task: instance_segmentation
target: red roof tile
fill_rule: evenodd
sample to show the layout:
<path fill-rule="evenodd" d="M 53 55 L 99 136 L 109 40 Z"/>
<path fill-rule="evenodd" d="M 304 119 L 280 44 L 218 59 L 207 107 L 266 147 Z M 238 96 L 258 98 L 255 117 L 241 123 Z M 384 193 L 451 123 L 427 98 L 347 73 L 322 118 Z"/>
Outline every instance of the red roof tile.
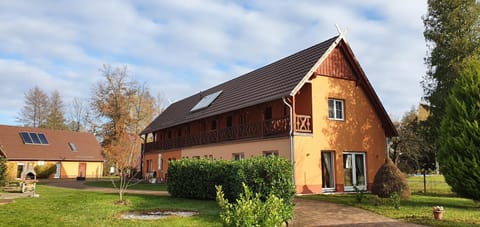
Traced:
<path fill-rule="evenodd" d="M 104 161 L 104 158 L 101 153 L 102 152 L 101 147 L 93 134 L 82 132 L 76 132 L 64 130 L 54 130 L 38 128 L 21 127 L 15 126 L 0 125 L 0 148 L 5 154 L 8 160 L 23 160 L 62 161 Z M 39 144 L 24 144 L 19 132 L 24 132 L 43 133 L 46 137 L 48 141 L 47 145 Z M 68 143 L 72 143 L 78 148 L 76 152 L 72 151 Z"/>
<path fill-rule="evenodd" d="M 172 104 L 149 125 L 144 129 L 143 134 L 189 122 L 243 108 L 289 96 L 291 91 L 296 87 L 338 37 L 334 37 L 328 40 L 301 51 L 241 76 L 184 99 Z M 205 96 L 221 90 L 224 92 L 207 108 L 198 111 L 190 112 L 191 109 Z"/>
<path fill-rule="evenodd" d="M 334 47 L 343 42 L 343 37 L 336 36 L 325 41 L 303 50 L 265 66 L 199 93 L 179 101 L 172 104 L 140 133 L 144 134 L 171 127 L 228 112 L 294 95 L 322 62 Z M 397 132 L 381 103 L 361 68 L 347 44 L 346 46 L 351 57 L 358 69 L 362 82 L 365 86 L 368 95 L 373 103 L 381 118 L 386 131 L 387 136 L 396 136 Z M 191 112 L 191 109 L 204 97 L 219 91 L 223 91 L 209 107 L 200 110 Z"/>

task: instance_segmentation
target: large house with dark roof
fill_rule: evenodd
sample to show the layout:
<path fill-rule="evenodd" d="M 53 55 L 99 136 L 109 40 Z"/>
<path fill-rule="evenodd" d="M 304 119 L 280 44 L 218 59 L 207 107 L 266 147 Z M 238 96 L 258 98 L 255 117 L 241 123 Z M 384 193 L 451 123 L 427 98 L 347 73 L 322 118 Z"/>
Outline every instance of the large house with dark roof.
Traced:
<path fill-rule="evenodd" d="M 7 175 L 9 179 L 21 178 L 21 175 L 24 170 L 31 167 L 46 165 L 56 165 L 56 172 L 50 177 L 57 178 L 74 178 L 81 177 L 94 178 L 102 176 L 104 159 L 101 147 L 94 135 L 84 132 L 77 132 L 61 130 L 0 125 L 0 153 L 7 158 Z"/>
<path fill-rule="evenodd" d="M 143 173 L 164 180 L 168 169 L 168 161 L 183 158 L 239 159 L 262 155 L 277 155 L 290 159 L 294 167 L 294 178 L 297 193 L 307 194 L 312 193 L 353 191 L 355 185 L 362 189 L 370 189 L 375 174 L 386 158 L 386 150 L 387 138 L 398 135 L 395 128 L 343 35 L 339 35 L 253 71 L 172 104 L 142 131 L 142 135 L 149 138 L 143 148 Z"/>

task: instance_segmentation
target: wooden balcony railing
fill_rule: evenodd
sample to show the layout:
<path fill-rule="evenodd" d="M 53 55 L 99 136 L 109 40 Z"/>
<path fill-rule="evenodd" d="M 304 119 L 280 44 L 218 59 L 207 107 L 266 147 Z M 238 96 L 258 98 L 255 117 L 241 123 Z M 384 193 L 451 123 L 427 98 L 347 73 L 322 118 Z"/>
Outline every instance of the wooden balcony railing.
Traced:
<path fill-rule="evenodd" d="M 164 150 L 185 147 L 215 143 L 239 139 L 256 138 L 265 138 L 283 136 L 288 135 L 290 129 L 289 122 L 289 117 L 267 120 L 258 123 L 245 125 L 241 125 L 237 127 L 232 127 L 215 130 L 212 130 L 197 134 L 183 136 L 176 138 L 168 139 L 156 142 L 147 143 L 145 149 L 148 151 L 153 149 L 158 150 Z"/>
<path fill-rule="evenodd" d="M 295 124 L 295 128 L 296 132 L 307 133 L 312 133 L 312 129 L 311 116 L 309 115 L 296 115 Z"/>

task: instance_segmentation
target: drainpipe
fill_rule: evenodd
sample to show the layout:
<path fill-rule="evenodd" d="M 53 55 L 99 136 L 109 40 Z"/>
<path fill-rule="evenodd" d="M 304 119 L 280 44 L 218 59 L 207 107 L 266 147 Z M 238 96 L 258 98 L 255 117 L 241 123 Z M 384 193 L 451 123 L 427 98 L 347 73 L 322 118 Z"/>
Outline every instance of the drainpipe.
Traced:
<path fill-rule="evenodd" d="M 148 132 L 146 135 L 145 133 L 145 138 L 141 136 L 139 137 L 143 140 L 143 144 L 141 152 L 141 156 L 140 171 L 143 179 L 144 177 L 143 169 L 144 163 L 144 156 L 146 144 L 146 140 L 148 136 Z"/>
<path fill-rule="evenodd" d="M 296 190 L 295 169 L 295 160 L 294 149 L 293 130 L 293 126 L 294 128 L 293 119 L 293 107 L 286 101 L 285 97 L 282 97 L 283 102 L 289 107 L 290 111 L 290 130 L 289 134 L 290 142 L 290 155 L 291 163 L 293 167 L 293 183 L 295 186 L 295 190 Z"/>

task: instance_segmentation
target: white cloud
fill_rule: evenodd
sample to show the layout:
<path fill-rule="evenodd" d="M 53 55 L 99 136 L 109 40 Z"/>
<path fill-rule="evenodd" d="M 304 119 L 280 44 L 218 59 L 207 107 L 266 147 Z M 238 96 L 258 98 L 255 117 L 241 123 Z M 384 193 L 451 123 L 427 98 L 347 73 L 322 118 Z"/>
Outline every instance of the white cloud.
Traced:
<path fill-rule="evenodd" d="M 24 1 L 0 2 L 0 56 L 0 83 L 8 85 L 11 92 L 2 91 L 0 100 L 9 110 L 9 114 L 1 113 L 0 123 L 11 123 L 11 115 L 19 111 L 23 103 L 23 93 L 34 86 L 31 81 L 39 81 L 39 86 L 48 91 L 58 89 L 67 103 L 74 97 L 89 97 L 91 85 L 102 78 L 98 69 L 105 63 L 115 66 L 128 65 L 138 80 L 148 82 L 153 94 L 162 93 L 170 100 L 178 100 L 267 64 L 336 35 L 335 24 L 349 28 L 347 38 L 359 61 L 388 111 L 397 116 L 401 115 L 420 100 L 422 92 L 419 82 L 425 71 L 423 60 L 426 50 L 422 36 L 423 28 L 421 17 L 426 11 L 426 2 L 415 0 L 393 2 L 375 0 L 309 1 L 279 1 L 274 3 L 264 0 L 245 2 L 218 1 L 212 0 L 184 2 L 180 1 L 111 1 L 28 2 Z"/>

